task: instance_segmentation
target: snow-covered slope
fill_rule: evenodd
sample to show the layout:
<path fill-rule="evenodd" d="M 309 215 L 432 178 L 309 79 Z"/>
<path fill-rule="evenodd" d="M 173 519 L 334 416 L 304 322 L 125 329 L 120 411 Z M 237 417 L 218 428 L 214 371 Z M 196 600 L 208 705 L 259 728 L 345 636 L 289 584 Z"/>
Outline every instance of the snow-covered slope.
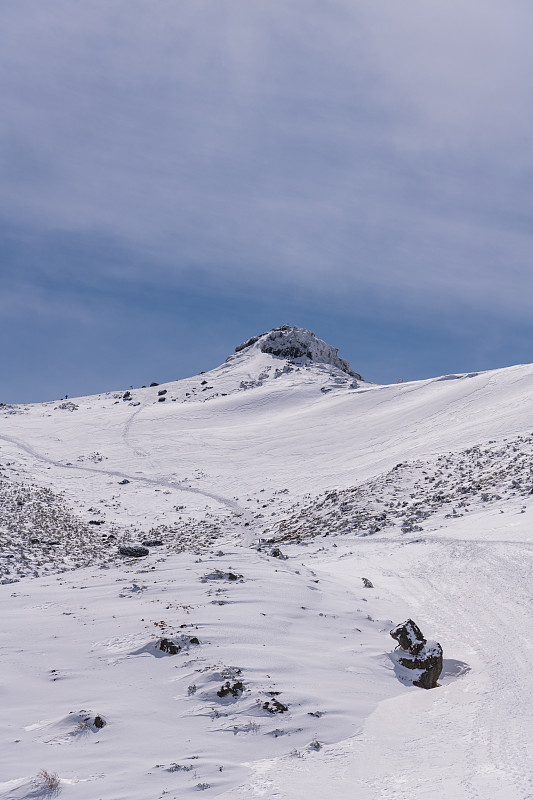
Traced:
<path fill-rule="evenodd" d="M 334 349 L 304 329 L 283 326 L 244 342 L 219 368 L 182 381 L 36 405 L 0 407 L 0 559 L 2 742 L 0 797 L 11 800 L 47 796 L 43 777 L 32 783 L 40 768 L 58 773 L 64 797 L 108 800 L 187 796 L 202 789 L 207 796 L 285 798 L 382 798 L 424 800 L 438 791 L 442 797 L 518 800 L 533 795 L 525 754 L 533 742 L 526 720 L 533 710 L 527 653 L 533 637 L 528 613 L 533 475 L 533 365 L 384 386 L 365 382 Z M 445 649 L 445 668 L 439 689 L 427 692 L 401 683 L 395 676 L 389 628 L 410 616 Z M 119 545 L 144 542 L 149 555 L 139 561 L 119 555 Z M 426 767 L 420 767 L 420 741 L 432 743 Z M 165 638 L 181 646 L 175 655 L 158 649 Z M 93 724 L 97 714 L 108 723 L 101 730 Z M 218 697 L 228 680 L 232 691 Z"/>
<path fill-rule="evenodd" d="M 243 349 L 214 371 L 174 383 L 59 402 L 0 408 L 0 444 L 4 479 L 34 482 L 57 493 L 68 492 L 68 503 L 87 524 L 96 515 L 105 520 L 105 531 L 132 526 L 143 534 L 162 525 L 180 527 L 188 520 L 205 523 L 207 513 L 244 524 L 282 516 L 285 508 L 326 491 L 350 489 L 386 473 L 400 462 L 432 461 L 440 455 L 528 433 L 532 416 L 533 367 L 529 365 L 476 374 L 446 376 L 430 380 L 384 386 L 360 382 L 337 366 L 305 357 L 298 361 L 262 352 L 261 345 L 270 338 L 268 334 Z M 300 336 L 308 349 L 310 334 Z"/>

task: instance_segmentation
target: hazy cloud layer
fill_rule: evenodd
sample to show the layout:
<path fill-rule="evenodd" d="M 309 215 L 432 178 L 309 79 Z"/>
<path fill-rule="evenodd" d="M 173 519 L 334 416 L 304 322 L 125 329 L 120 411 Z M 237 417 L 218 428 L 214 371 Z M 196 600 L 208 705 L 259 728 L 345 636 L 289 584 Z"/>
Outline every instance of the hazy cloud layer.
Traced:
<path fill-rule="evenodd" d="M 90 0 L 21 0 L 3 4 L 0 12 L 1 172 L 0 215 L 14 238 L 77 236 L 81 244 L 98 238 L 123 257 L 84 259 L 51 263 L 34 257 L 22 284 L 11 274 L 10 292 L 53 275 L 97 284 L 110 280 L 147 280 L 163 286 L 236 280 L 253 287 L 267 280 L 289 287 L 304 283 L 308 290 L 356 302 L 360 291 L 389 294 L 402 305 L 424 302 L 434 307 L 450 302 L 527 316 L 533 289 L 531 213 L 533 75 L 530 39 L 533 10 L 527 3 L 471 0 L 424 1 L 312 0 Z"/>

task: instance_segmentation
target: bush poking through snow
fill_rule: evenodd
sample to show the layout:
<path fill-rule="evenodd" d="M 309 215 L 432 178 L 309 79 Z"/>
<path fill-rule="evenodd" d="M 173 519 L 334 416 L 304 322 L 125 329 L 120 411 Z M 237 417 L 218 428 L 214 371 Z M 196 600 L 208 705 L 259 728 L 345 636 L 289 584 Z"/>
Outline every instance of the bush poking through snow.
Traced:
<path fill-rule="evenodd" d="M 48 797 L 53 797 L 58 795 L 61 790 L 61 783 L 58 774 L 49 772 L 45 769 L 41 769 L 33 781 L 33 785 L 37 791 Z"/>

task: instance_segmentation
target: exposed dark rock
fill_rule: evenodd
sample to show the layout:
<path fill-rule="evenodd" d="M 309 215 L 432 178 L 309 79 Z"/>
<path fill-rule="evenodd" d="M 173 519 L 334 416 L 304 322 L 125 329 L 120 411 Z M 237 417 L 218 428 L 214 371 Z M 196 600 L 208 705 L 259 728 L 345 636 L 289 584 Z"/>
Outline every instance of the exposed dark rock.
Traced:
<path fill-rule="evenodd" d="M 362 380 L 361 376 L 353 371 L 348 362 L 338 356 L 338 350 L 332 347 L 316 337 L 314 333 L 302 328 L 294 327 L 286 324 L 260 335 L 252 337 L 234 349 L 236 354 L 257 343 L 261 351 L 277 357 L 289 360 L 300 359 L 310 362 L 328 364 L 346 373 L 357 380 Z"/>
<path fill-rule="evenodd" d="M 148 541 L 143 541 L 142 544 L 145 547 L 153 547 L 160 546 L 164 545 L 162 540 L 146 540 Z"/>
<path fill-rule="evenodd" d="M 175 644 L 174 642 L 166 638 L 160 640 L 158 647 L 160 651 L 173 655 L 179 653 L 181 649 L 180 645 Z"/>
<path fill-rule="evenodd" d="M 235 581 L 242 581 L 243 577 L 241 574 L 234 573 L 230 571 L 224 572 L 216 568 L 214 571 L 205 575 L 201 579 L 201 581 L 204 582 L 212 580 L 225 580 L 234 582 Z"/>
<path fill-rule="evenodd" d="M 130 483 L 131 482 L 127 479 L 125 478 L 118 482 L 120 486 L 121 485 L 126 485 Z"/>
<path fill-rule="evenodd" d="M 413 655 L 417 655 L 422 649 L 426 641 L 421 631 L 413 620 L 409 619 L 389 632 L 391 637 L 396 640 L 401 648 L 408 651 Z"/>
<path fill-rule="evenodd" d="M 273 698 L 268 700 L 263 703 L 262 708 L 272 714 L 281 713 L 288 711 L 288 707 L 275 698 Z"/>
<path fill-rule="evenodd" d="M 258 341 L 260 337 L 256 336 L 254 336 L 249 339 L 236 347 L 235 350 L 235 354 L 254 344 Z"/>
<path fill-rule="evenodd" d="M 373 583 L 368 579 L 364 577 L 362 579 L 364 587 L 367 588 L 374 588 Z"/>
<path fill-rule="evenodd" d="M 130 557 L 141 557 L 145 556 L 149 554 L 149 550 L 145 547 L 138 545 L 132 545 L 128 546 L 119 546 L 119 554 Z"/>
<path fill-rule="evenodd" d="M 158 391 L 158 396 L 163 396 L 167 394 L 167 390 L 165 389 L 163 389 Z"/>
<path fill-rule="evenodd" d="M 89 520 L 89 525 L 100 525 L 105 524 L 105 520 Z"/>
<path fill-rule="evenodd" d="M 428 642 L 417 656 L 410 656 L 400 657 L 399 661 L 402 666 L 412 670 L 421 670 L 421 673 L 417 679 L 413 680 L 413 684 L 421 688 L 428 689 L 434 688 L 438 685 L 437 681 L 442 671 L 443 665 L 442 647 L 436 642 Z"/>
<path fill-rule="evenodd" d="M 151 384 L 150 382 L 150 387 L 154 387 L 159 385 L 160 384 L 156 382 L 152 382 Z"/>
<path fill-rule="evenodd" d="M 275 557 L 280 559 L 285 560 L 289 557 L 285 555 L 284 555 L 279 547 L 273 547 L 270 551 L 269 555 L 272 557 Z"/>
<path fill-rule="evenodd" d="M 93 723 L 95 728 L 99 729 L 103 728 L 107 723 L 106 723 L 105 719 L 100 716 L 101 715 L 96 715 Z"/>
<path fill-rule="evenodd" d="M 389 633 L 398 643 L 403 652 L 397 660 L 400 665 L 410 670 L 417 670 L 420 674 L 413 679 L 413 685 L 426 689 L 435 688 L 443 667 L 443 652 L 440 644 L 433 641 L 427 641 L 414 621 L 410 619 L 396 627 Z"/>
<path fill-rule="evenodd" d="M 240 697 L 244 691 L 244 686 L 242 681 L 237 681 L 232 684 L 230 681 L 226 681 L 221 688 L 217 693 L 217 697 L 223 698 L 229 695 L 236 697 Z"/>

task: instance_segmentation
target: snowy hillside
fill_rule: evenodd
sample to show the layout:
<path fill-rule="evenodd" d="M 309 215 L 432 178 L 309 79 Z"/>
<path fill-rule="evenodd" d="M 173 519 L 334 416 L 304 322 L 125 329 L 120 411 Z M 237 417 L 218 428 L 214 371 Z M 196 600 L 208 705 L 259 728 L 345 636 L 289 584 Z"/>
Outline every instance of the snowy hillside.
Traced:
<path fill-rule="evenodd" d="M 211 797 L 313 798 L 422 800 L 433 796 L 516 800 L 533 796 L 533 784 L 527 768 L 533 701 L 527 671 L 532 642 L 529 588 L 533 539 L 533 365 L 385 386 L 368 383 L 333 348 L 304 329 L 283 326 L 245 341 L 219 368 L 185 380 L 42 404 L 0 407 L 0 615 L 2 629 L 0 799 L 54 796 L 107 800 L 186 797 L 201 790 Z M 426 692 L 404 681 L 396 666 L 391 628 L 411 616 L 444 650 L 444 669 L 437 688 Z M 143 557 L 127 557 L 120 547 L 143 546 Z"/>

